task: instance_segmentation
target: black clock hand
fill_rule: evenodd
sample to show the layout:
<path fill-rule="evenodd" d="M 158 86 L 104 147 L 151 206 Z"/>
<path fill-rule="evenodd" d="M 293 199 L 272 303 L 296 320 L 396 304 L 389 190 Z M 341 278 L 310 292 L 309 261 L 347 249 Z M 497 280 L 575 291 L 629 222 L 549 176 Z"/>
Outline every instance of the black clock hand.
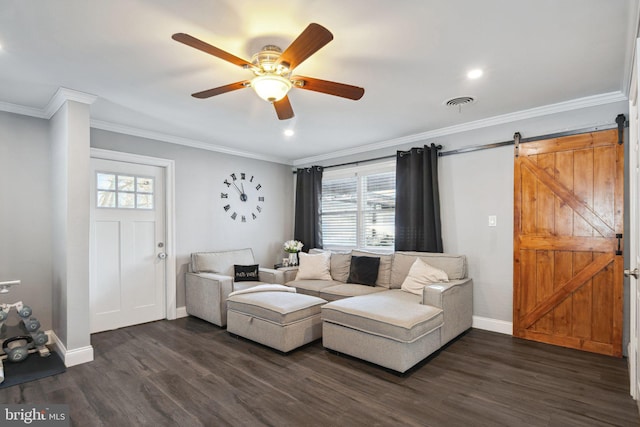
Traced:
<path fill-rule="evenodd" d="M 241 195 L 245 193 L 244 192 L 240 190 L 240 188 L 234 183 L 236 182 L 232 182 L 232 183 L 241 196 L 243 196 Z"/>
<path fill-rule="evenodd" d="M 242 193 L 240 197 L 241 201 L 246 202 L 248 198 L 245 192 L 244 188 L 243 183 L 241 183 Z"/>

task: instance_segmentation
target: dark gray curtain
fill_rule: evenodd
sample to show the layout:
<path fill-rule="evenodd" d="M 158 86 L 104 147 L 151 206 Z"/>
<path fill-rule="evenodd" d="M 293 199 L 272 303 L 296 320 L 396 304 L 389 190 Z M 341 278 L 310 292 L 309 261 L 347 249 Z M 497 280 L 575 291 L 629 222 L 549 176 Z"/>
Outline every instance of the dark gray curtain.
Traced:
<path fill-rule="evenodd" d="M 437 161 L 438 155 L 436 146 L 432 144 L 421 148 L 413 148 L 409 151 L 398 151 L 396 158 L 396 192 L 395 251 L 410 251 L 443 252 L 441 232 L 440 203 L 439 198 Z"/>
<path fill-rule="evenodd" d="M 321 206 L 323 168 L 319 166 L 313 166 L 309 168 L 297 169 L 297 179 L 295 209 L 295 216 L 294 239 L 300 241 L 304 244 L 303 251 L 307 253 L 309 249 L 316 248 L 322 248 Z"/>

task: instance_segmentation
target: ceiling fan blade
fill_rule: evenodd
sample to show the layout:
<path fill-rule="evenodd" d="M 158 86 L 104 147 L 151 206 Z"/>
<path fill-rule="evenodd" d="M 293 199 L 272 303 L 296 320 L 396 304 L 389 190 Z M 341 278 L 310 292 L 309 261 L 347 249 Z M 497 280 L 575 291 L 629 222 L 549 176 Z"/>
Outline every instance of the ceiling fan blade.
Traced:
<path fill-rule="evenodd" d="M 222 94 L 236 90 L 245 88 L 249 82 L 248 80 L 234 83 L 219 87 L 191 94 L 196 98 L 203 99 Z"/>
<path fill-rule="evenodd" d="M 256 68 L 253 64 L 243 59 L 238 57 L 189 35 L 184 33 L 177 33 L 172 35 L 173 39 L 184 44 L 212 55 L 238 66 L 245 68 Z"/>
<path fill-rule="evenodd" d="M 311 23 L 291 44 L 281 55 L 278 60 L 278 64 L 287 63 L 290 70 L 293 69 L 332 40 L 333 36 L 331 32 L 319 24 Z"/>
<path fill-rule="evenodd" d="M 365 91 L 363 88 L 351 85 L 302 76 L 294 76 L 290 79 L 294 82 L 294 87 L 323 93 L 354 100 L 358 100 L 363 96 Z"/>
<path fill-rule="evenodd" d="M 287 95 L 280 100 L 273 103 L 274 106 L 279 119 L 280 120 L 285 120 L 290 119 L 294 117 L 294 113 L 290 102 Z"/>

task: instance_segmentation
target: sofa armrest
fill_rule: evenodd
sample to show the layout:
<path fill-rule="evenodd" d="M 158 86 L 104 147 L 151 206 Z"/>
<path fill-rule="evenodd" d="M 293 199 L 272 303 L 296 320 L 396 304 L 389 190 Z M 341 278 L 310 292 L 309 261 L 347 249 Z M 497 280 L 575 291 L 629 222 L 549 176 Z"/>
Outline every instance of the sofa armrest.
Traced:
<path fill-rule="evenodd" d="M 298 267 L 283 267 L 279 270 L 284 273 L 284 282 L 285 284 L 291 281 L 294 281 L 296 277 L 298 271 Z"/>
<path fill-rule="evenodd" d="M 473 282 L 471 278 L 466 279 L 454 280 L 448 283 L 439 283 L 426 286 L 423 291 L 423 304 L 437 307 L 443 309 L 444 321 L 441 337 L 441 344 L 443 345 L 472 326 L 473 305 Z"/>
<path fill-rule="evenodd" d="M 222 327 L 226 325 L 226 319 L 227 315 L 226 302 L 228 295 L 232 292 L 233 284 L 233 278 L 229 276 L 212 273 L 186 273 L 185 287 L 186 295 L 186 299 L 185 304 L 187 313 Z"/>
<path fill-rule="evenodd" d="M 272 284 L 285 284 L 285 277 L 284 272 L 273 269 L 265 268 L 259 268 L 259 281 Z"/>

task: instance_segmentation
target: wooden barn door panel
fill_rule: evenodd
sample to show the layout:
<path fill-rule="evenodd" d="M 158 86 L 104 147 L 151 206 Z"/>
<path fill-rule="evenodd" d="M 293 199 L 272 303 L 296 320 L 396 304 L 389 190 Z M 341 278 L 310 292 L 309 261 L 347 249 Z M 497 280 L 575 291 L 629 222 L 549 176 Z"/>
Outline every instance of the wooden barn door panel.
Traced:
<path fill-rule="evenodd" d="M 617 130 L 611 130 L 529 143 L 520 146 L 514 169 L 514 336 L 574 348 L 617 356 L 622 353 L 622 256 L 616 254 L 618 244 L 617 233 L 622 233 L 623 189 L 623 147 L 618 144 Z"/>

